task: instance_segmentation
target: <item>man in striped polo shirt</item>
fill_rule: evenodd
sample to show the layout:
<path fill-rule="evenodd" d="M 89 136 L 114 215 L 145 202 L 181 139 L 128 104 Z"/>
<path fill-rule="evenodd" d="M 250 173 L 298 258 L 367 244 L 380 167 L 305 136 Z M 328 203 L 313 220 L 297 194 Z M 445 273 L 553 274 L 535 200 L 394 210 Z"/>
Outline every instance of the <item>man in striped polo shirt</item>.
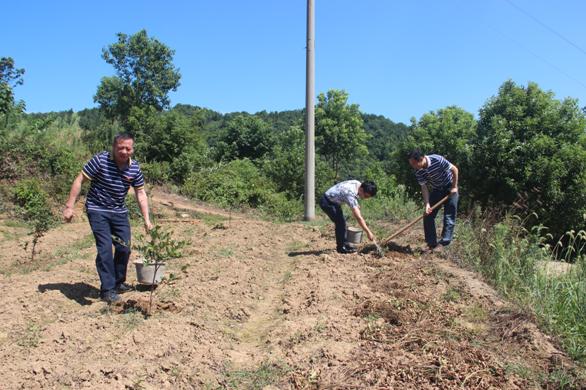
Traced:
<path fill-rule="evenodd" d="M 152 228 L 149 215 L 147 196 L 144 187 L 144 178 L 137 161 L 130 159 L 133 153 L 134 139 L 130 134 L 120 134 L 115 137 L 111 152 L 104 151 L 95 155 L 84 167 L 73 183 L 63 213 L 66 222 L 70 222 L 74 214 L 74 205 L 81 190 L 83 183 L 87 181 L 91 182 L 85 204 L 89 222 L 95 238 L 97 250 L 96 265 L 101 282 L 100 295 L 101 299 L 109 303 L 120 300 L 119 294 L 133 289 L 125 283 L 127 267 L 130 254 L 130 248 L 112 240 L 113 235 L 130 244 L 131 235 L 127 209 L 125 203 L 125 198 L 131 185 L 134 189 L 137 201 L 144 219 L 144 226 L 147 231 Z M 115 248 L 114 255 L 112 251 L 113 243 Z"/>
<path fill-rule="evenodd" d="M 430 250 L 440 250 L 452 241 L 457 211 L 457 207 L 459 198 L 458 191 L 458 168 L 447 160 L 443 156 L 435 154 L 424 155 L 418 148 L 409 153 L 408 158 L 409 163 L 415 170 L 416 178 L 421 187 L 425 208 L 424 226 L 425 240 Z M 450 195 L 447 201 L 444 205 L 444 217 L 443 222 L 442 237 L 438 244 L 435 223 L 435 218 L 438 212 L 439 208 L 432 211 L 432 206 L 448 195 Z"/>

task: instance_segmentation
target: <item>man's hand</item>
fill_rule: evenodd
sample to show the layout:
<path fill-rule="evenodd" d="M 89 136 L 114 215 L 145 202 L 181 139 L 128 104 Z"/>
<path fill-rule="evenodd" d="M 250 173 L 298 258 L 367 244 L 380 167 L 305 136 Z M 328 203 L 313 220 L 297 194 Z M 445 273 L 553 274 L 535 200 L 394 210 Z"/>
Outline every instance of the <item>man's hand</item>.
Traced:
<path fill-rule="evenodd" d="M 458 192 L 458 188 L 457 186 L 452 188 L 451 188 L 450 192 L 450 196 L 454 194 L 457 194 Z"/>
<path fill-rule="evenodd" d="M 432 213 L 432 209 L 429 203 L 426 203 L 425 208 L 425 215 L 430 215 Z"/>
<path fill-rule="evenodd" d="M 150 230 L 152 230 L 154 226 L 153 225 L 150 221 L 145 221 L 144 224 L 145 232 L 148 234 Z"/>
<path fill-rule="evenodd" d="M 63 215 L 65 222 L 70 223 L 74 215 L 74 211 L 73 207 L 66 206 L 64 210 L 63 211 Z"/>
<path fill-rule="evenodd" d="M 369 230 L 367 231 L 367 235 L 370 241 L 374 241 L 375 239 L 375 237 L 373 233 Z"/>

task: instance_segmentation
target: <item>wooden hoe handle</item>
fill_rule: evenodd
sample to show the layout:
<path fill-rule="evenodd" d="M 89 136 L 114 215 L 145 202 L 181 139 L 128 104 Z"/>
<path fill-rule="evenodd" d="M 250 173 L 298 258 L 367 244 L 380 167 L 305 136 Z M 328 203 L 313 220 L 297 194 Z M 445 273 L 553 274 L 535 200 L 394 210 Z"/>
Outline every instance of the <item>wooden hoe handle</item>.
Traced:
<path fill-rule="evenodd" d="M 398 236 L 423 218 L 424 218 L 425 214 L 423 214 L 412 221 L 398 231 L 394 233 L 382 242 L 383 246 L 388 244 L 392 239 Z M 432 205 L 431 211 L 435 210 L 437 208 L 441 205 L 449 198 L 450 194 L 448 194 L 434 205 L 433 207 Z"/>

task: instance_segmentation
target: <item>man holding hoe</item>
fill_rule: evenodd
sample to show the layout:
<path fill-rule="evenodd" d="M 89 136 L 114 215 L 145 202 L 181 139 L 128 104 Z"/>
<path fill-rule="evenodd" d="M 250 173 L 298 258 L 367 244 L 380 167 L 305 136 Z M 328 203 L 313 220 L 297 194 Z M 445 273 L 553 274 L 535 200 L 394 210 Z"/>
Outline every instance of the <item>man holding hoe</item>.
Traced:
<path fill-rule="evenodd" d="M 459 197 L 458 190 L 458 168 L 447 160 L 442 156 L 436 154 L 424 155 L 418 148 L 409 153 L 408 158 L 409 163 L 415 171 L 416 178 L 421 187 L 425 207 L 424 226 L 425 240 L 430 251 L 440 251 L 452 241 Z M 432 210 L 432 207 L 446 196 L 449 196 L 444 206 L 444 214 L 442 234 L 442 239 L 438 242 L 436 233 L 435 218 L 438 212 L 439 207 Z"/>
<path fill-rule="evenodd" d="M 114 139 L 111 152 L 104 151 L 95 155 L 83 168 L 72 184 L 69 196 L 63 212 L 63 216 L 66 222 L 70 222 L 74 214 L 74 206 L 81 189 L 83 183 L 87 181 L 91 182 L 87 197 L 85 206 L 91 228 L 94 235 L 97 249 L 96 266 L 101 281 L 100 296 L 102 300 L 111 303 L 121 300 L 118 294 L 131 290 L 133 288 L 125 283 L 127 267 L 130 254 L 130 248 L 112 240 L 112 234 L 126 243 L 130 243 L 131 235 L 127 209 L 124 202 L 130 186 L 134 188 L 136 196 L 144 222 L 144 227 L 147 232 L 153 227 L 149 216 L 147 196 L 144 187 L 144 178 L 137 161 L 130 159 L 133 153 L 134 139 L 132 135 L 126 134 L 119 134 Z M 113 243 L 115 247 L 114 255 L 112 251 Z"/>
<path fill-rule="evenodd" d="M 371 241 L 375 238 L 361 214 L 358 202 L 358 199 L 367 199 L 376 195 L 377 191 L 377 185 L 373 182 L 367 181 L 362 183 L 357 180 L 349 180 L 338 183 L 326 191 L 320 200 L 320 207 L 335 224 L 335 231 L 337 252 L 345 254 L 357 252 L 355 248 L 349 245 L 346 241 L 346 223 L 341 206 L 343 204 L 347 204 L 350 208 L 354 216 Z"/>

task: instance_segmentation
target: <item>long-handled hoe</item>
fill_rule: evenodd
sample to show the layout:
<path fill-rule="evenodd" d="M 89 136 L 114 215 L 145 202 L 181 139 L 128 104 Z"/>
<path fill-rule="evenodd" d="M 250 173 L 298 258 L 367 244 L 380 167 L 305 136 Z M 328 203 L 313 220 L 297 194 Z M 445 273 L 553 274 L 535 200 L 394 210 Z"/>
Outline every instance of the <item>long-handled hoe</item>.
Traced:
<path fill-rule="evenodd" d="M 399 230 L 394 233 L 382 241 L 380 245 L 375 241 L 374 244 L 376 248 L 376 252 L 379 257 L 383 257 L 384 255 L 383 248 L 387 247 L 391 240 L 397 237 L 422 219 L 424 218 L 425 214 L 423 214 L 418 217 L 410 222 Z M 447 195 L 431 207 L 431 211 L 433 211 L 443 204 L 443 203 L 447 201 L 450 195 Z M 366 248 L 364 247 L 360 249 L 360 253 Z"/>

